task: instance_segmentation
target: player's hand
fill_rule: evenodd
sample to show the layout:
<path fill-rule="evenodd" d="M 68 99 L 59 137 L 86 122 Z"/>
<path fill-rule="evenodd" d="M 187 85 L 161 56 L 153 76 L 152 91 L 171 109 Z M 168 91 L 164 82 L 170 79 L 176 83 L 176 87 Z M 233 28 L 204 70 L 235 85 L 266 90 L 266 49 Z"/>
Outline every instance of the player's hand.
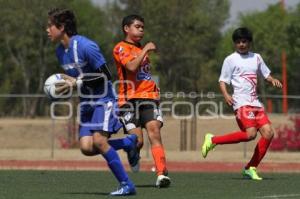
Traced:
<path fill-rule="evenodd" d="M 230 106 L 232 106 L 234 103 L 234 101 L 231 95 L 228 95 L 224 96 L 226 103 Z"/>
<path fill-rule="evenodd" d="M 72 86 L 71 85 L 69 82 L 65 81 L 66 82 L 63 82 L 55 84 L 55 91 L 56 95 L 63 95 L 69 93 Z"/>
<path fill-rule="evenodd" d="M 278 88 L 282 88 L 282 84 L 281 83 L 278 79 L 273 78 L 271 81 L 271 82 L 273 86 Z"/>
<path fill-rule="evenodd" d="M 62 77 L 66 82 L 69 86 L 70 87 L 76 87 L 77 83 L 76 85 L 76 78 L 70 76 L 65 74 L 62 74 Z"/>
<path fill-rule="evenodd" d="M 63 95 L 69 93 L 72 88 L 75 87 L 76 87 L 76 79 L 72 77 L 65 74 L 61 74 L 62 79 L 66 80 L 65 81 L 57 84 L 55 86 L 55 93 L 58 95 Z"/>
<path fill-rule="evenodd" d="M 156 46 L 153 42 L 149 42 L 144 46 L 143 50 L 147 51 L 147 52 L 151 51 L 155 51 L 156 50 Z"/>

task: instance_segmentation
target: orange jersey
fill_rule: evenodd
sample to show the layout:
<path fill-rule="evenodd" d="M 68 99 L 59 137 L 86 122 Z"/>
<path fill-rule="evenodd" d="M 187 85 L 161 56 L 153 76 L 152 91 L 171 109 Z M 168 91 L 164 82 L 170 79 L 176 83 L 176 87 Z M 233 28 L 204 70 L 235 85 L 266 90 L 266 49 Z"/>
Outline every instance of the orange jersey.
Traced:
<path fill-rule="evenodd" d="M 159 100 L 159 89 L 156 84 L 152 79 L 150 72 L 150 62 L 148 56 L 146 55 L 142 62 L 136 71 L 132 72 L 126 69 L 126 64 L 136 58 L 140 54 L 142 50 L 142 46 L 137 46 L 131 43 L 125 41 L 121 41 L 114 47 L 113 54 L 117 69 L 120 82 L 119 85 L 119 91 L 118 98 L 119 106 L 122 106 L 127 100 L 132 99 L 150 99 Z"/>

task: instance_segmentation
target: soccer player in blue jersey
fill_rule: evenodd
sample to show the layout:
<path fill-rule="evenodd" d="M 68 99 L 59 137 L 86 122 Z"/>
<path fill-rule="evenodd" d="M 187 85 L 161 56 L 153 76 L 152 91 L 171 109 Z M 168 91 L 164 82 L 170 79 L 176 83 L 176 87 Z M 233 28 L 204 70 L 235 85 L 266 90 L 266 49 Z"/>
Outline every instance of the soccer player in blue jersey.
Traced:
<path fill-rule="evenodd" d="M 115 196 L 132 195 L 136 193 L 134 185 L 128 176 L 121 162 L 116 150 L 122 148 L 129 152 L 136 148 L 136 137 L 132 136 L 114 140 L 109 140 L 110 135 L 118 131 L 122 126 L 117 116 L 117 108 L 116 99 L 110 78 L 110 74 L 103 56 L 98 45 L 93 41 L 85 37 L 78 34 L 76 28 L 76 19 L 74 14 L 71 10 L 54 8 L 48 12 L 48 19 L 47 30 L 48 36 L 52 42 L 61 42 L 56 50 L 58 60 L 65 72 L 63 76 L 67 83 L 61 86 L 56 90 L 59 92 L 66 92 L 66 90 L 73 88 L 77 88 L 80 96 L 80 124 L 79 128 L 80 146 L 81 150 L 84 155 L 91 156 L 101 154 L 106 160 L 111 171 L 120 184 L 119 188 L 109 194 Z"/>

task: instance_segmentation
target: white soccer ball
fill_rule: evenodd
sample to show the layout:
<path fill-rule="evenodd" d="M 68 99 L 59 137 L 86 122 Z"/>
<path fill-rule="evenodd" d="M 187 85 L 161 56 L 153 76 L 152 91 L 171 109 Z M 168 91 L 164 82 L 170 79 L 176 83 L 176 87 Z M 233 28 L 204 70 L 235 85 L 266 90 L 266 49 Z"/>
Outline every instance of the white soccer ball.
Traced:
<path fill-rule="evenodd" d="M 47 78 L 47 79 L 44 84 L 44 91 L 47 97 L 53 101 L 63 99 L 67 99 L 71 97 L 71 93 L 70 92 L 66 94 L 57 94 L 55 88 L 56 90 L 56 84 L 63 83 L 66 81 L 62 78 L 62 74 L 54 74 Z"/>

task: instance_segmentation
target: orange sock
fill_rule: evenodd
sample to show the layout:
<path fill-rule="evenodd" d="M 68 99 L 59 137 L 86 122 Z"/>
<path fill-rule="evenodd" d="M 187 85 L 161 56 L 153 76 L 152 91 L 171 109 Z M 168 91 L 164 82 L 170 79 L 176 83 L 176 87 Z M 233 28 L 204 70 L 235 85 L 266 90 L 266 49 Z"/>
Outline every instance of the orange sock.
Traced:
<path fill-rule="evenodd" d="M 166 163 L 166 159 L 164 150 L 163 146 L 156 146 L 151 148 L 152 153 L 155 164 L 157 175 L 166 175 L 167 173 Z"/>

